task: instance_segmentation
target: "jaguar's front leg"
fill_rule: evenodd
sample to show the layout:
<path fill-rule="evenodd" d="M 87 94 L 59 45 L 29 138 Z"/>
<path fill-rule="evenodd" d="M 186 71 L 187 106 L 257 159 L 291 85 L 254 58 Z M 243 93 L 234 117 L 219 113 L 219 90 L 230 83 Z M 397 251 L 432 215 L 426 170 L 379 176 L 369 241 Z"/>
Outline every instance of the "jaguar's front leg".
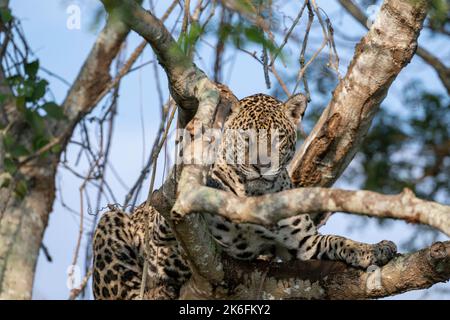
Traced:
<path fill-rule="evenodd" d="M 282 220 L 277 225 L 275 232 L 278 245 L 287 249 L 291 257 L 301 260 L 317 259 L 338 260 L 344 261 L 350 265 L 357 267 L 366 268 L 371 265 L 384 265 L 396 255 L 397 250 L 396 246 L 393 242 L 385 240 L 373 245 L 354 241 L 343 237 L 331 235 L 322 235 L 318 234 L 313 222 L 307 214 L 301 215 Z"/>
<path fill-rule="evenodd" d="M 316 259 L 341 260 L 355 267 L 366 268 L 372 265 L 382 266 L 389 262 L 397 253 L 396 245 L 390 241 L 384 240 L 376 244 L 368 244 L 355 241 L 343 237 L 332 235 L 320 235 L 318 234 L 307 238 L 299 249 L 298 253 L 298 257 L 303 260 L 308 259 Z"/>

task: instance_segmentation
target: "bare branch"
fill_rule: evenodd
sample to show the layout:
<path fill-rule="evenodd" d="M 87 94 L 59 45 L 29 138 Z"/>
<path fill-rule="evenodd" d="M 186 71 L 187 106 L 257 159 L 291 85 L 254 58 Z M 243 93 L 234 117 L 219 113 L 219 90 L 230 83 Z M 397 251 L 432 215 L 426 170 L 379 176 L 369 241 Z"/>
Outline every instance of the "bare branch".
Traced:
<path fill-rule="evenodd" d="M 181 31 L 183 33 L 187 33 L 188 25 L 189 25 L 190 11 L 190 0 L 185 0 L 184 3 L 184 13 L 182 26 Z"/>
<path fill-rule="evenodd" d="M 264 225 L 273 225 L 280 220 L 300 214 L 325 212 L 330 211 L 339 211 L 378 217 L 400 219 L 410 222 L 426 224 L 438 229 L 450 236 L 450 207 L 435 202 L 418 199 L 408 188 L 398 195 L 384 195 L 369 191 L 350 191 L 337 189 L 319 188 L 300 188 L 256 197 L 240 198 L 231 193 L 207 187 L 200 186 L 191 180 L 189 186 L 191 193 L 177 202 L 176 211 L 188 213 L 204 212 L 223 216 L 237 223 L 252 223 Z"/>
<path fill-rule="evenodd" d="M 78 288 L 75 288 L 71 290 L 68 300 L 76 300 L 76 298 L 80 295 L 87 285 L 90 278 L 93 272 L 92 267 L 87 273 L 83 279 L 81 283 Z"/>
<path fill-rule="evenodd" d="M 165 129 L 164 132 L 160 132 L 160 135 L 156 141 L 154 141 L 158 143 L 152 148 L 151 160 L 152 158 L 152 171 L 151 180 L 150 184 L 149 191 L 146 201 L 146 210 L 150 210 L 151 202 L 151 197 L 154 189 L 154 185 L 156 174 L 157 163 L 158 157 L 163 146 L 165 145 L 169 130 L 177 108 L 174 105 Z M 140 298 L 143 299 L 146 287 L 147 282 L 148 270 L 148 256 L 150 253 L 150 215 L 148 215 L 147 220 L 144 240 L 145 244 L 145 251 L 146 257 L 143 268 L 143 274 L 141 283 Z M 169 108 L 170 106 L 170 100 L 169 102 Z"/>
<path fill-rule="evenodd" d="M 98 97 L 102 95 L 107 85 L 111 82 L 110 69 L 111 64 L 120 50 L 122 44 L 129 32 L 129 28 L 119 21 L 114 21 L 110 19 L 105 27 L 99 35 L 76 80 L 69 91 L 67 96 L 63 104 L 64 111 L 70 123 L 70 126 L 74 126 L 85 114 L 90 112 L 95 106 L 98 101 Z M 65 132 L 72 133 L 67 129 L 68 125 L 66 121 L 62 121 L 58 126 L 59 133 Z"/>
<path fill-rule="evenodd" d="M 283 49 L 286 44 L 287 44 L 288 40 L 295 28 L 299 22 L 301 17 L 302 17 L 304 10 L 306 6 L 310 2 L 307 0 L 305 0 L 297 16 L 294 20 L 291 26 L 285 35 L 283 40 L 281 44 L 275 53 L 272 59 L 271 58 L 270 66 L 272 66 L 275 62 L 278 56 Z"/>

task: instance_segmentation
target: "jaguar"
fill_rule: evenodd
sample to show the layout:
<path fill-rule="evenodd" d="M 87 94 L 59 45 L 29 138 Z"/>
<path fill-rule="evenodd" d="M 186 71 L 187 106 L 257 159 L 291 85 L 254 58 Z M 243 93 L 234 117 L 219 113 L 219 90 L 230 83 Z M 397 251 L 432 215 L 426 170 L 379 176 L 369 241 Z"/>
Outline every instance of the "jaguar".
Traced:
<path fill-rule="evenodd" d="M 293 188 L 287 167 L 295 152 L 297 137 L 297 128 L 305 112 L 306 100 L 305 95 L 297 94 L 283 102 L 264 94 L 256 94 L 240 100 L 238 106 L 233 109 L 224 124 L 223 135 L 218 148 L 217 156 L 209 172 L 207 179 L 208 186 L 230 192 L 240 197 L 250 197 L 287 190 Z M 145 258 L 145 232 L 148 220 L 150 229 L 148 260 L 148 280 L 145 299 L 177 299 L 181 287 L 189 278 L 191 274 L 188 262 L 184 260 L 182 248 L 178 243 L 167 220 L 155 209 L 142 204 L 130 216 L 116 208 L 104 214 L 98 223 L 93 242 L 94 259 L 93 276 L 93 290 L 95 299 L 138 299 Z M 212 235 L 224 252 L 234 258 L 244 260 L 252 260 L 262 258 L 287 260 L 297 259 L 301 260 L 318 259 L 339 260 L 358 268 L 366 268 L 372 265 L 384 265 L 396 255 L 397 248 L 393 242 L 385 240 L 375 244 L 366 244 L 335 235 L 321 235 L 309 213 L 281 220 L 271 228 L 247 223 L 235 223 L 223 217 L 204 213 L 205 218 Z M 255 144 L 257 153 L 253 152 Z"/>

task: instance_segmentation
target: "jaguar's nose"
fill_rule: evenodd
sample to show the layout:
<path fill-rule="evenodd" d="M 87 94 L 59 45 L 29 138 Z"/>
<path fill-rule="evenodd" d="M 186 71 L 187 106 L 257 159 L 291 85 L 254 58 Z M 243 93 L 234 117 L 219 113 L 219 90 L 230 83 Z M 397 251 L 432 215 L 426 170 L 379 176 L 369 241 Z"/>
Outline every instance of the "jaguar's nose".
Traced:
<path fill-rule="evenodd" d="M 266 164 L 263 164 L 253 165 L 254 170 L 261 175 L 262 175 L 271 167 L 270 163 Z"/>

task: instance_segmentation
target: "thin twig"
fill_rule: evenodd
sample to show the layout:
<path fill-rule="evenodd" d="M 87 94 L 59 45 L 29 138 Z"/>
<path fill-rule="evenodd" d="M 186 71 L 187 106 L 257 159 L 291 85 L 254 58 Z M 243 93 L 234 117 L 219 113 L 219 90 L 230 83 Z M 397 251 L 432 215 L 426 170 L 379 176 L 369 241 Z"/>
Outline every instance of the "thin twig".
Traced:
<path fill-rule="evenodd" d="M 293 92 L 296 92 L 297 88 L 305 73 L 310 64 L 314 61 L 329 42 L 328 35 L 326 31 L 325 27 L 316 3 L 315 0 L 309 0 L 312 4 L 313 9 L 317 17 L 322 28 L 323 34 L 324 37 L 321 45 L 319 48 L 313 55 L 305 65 L 299 71 L 297 77 L 296 85 L 295 86 Z"/>
<path fill-rule="evenodd" d="M 177 107 L 174 105 L 170 116 L 167 123 L 166 128 L 156 148 L 152 152 L 152 173 L 150 185 L 148 194 L 144 209 L 148 212 L 150 211 L 151 196 L 153 192 L 156 174 L 157 160 L 160 152 L 166 141 L 172 121 L 176 113 Z M 147 278 L 148 270 L 148 263 L 150 247 L 149 241 L 150 233 L 150 214 L 148 214 L 144 239 L 145 247 L 145 259 L 144 263 L 142 280 L 141 282 L 140 297 L 141 301 L 143 299 L 146 287 Z"/>
<path fill-rule="evenodd" d="M 91 267 L 83 279 L 79 287 L 77 288 L 72 289 L 69 297 L 68 300 L 74 300 L 79 296 L 81 292 L 83 292 L 85 287 L 87 286 L 89 279 L 92 276 L 93 270 Z"/>
<path fill-rule="evenodd" d="M 41 243 L 41 248 L 48 262 L 53 262 L 53 259 L 51 255 L 47 246 L 43 243 Z"/>
<path fill-rule="evenodd" d="M 268 63 L 267 52 L 266 54 L 263 58 L 263 64 L 265 73 L 266 83 L 267 85 L 268 83 L 268 88 L 270 88 L 270 79 L 268 74 L 269 68 L 270 66 L 270 70 L 274 75 L 283 90 L 287 96 L 288 97 L 292 96 L 291 95 L 285 83 L 280 76 L 276 69 L 275 65 L 273 64 L 268 65 Z M 270 40 L 274 43 L 275 42 L 275 38 L 270 28 L 271 28 L 272 24 L 272 4 L 271 0 L 269 4 L 270 8 L 269 17 L 270 27 L 267 32 Z M 270 55 L 272 63 L 274 61 L 274 57 L 272 52 Z"/>
<path fill-rule="evenodd" d="M 181 34 L 186 34 L 189 23 L 190 13 L 190 0 L 185 0 L 184 5 L 184 14 L 181 31 L 183 33 Z"/>
<path fill-rule="evenodd" d="M 268 55 L 267 48 L 265 44 L 263 44 L 262 54 L 262 58 L 264 74 L 265 81 L 267 89 L 270 89 L 271 87 L 269 72 L 269 60 Z M 272 15 L 271 4 L 272 6 L 271 0 L 269 0 L 269 31 L 272 25 Z M 258 13 L 260 16 L 260 5 L 259 7 Z"/>
<path fill-rule="evenodd" d="M 288 40 L 292 33 L 295 28 L 299 22 L 303 14 L 305 8 L 308 3 L 309 5 L 309 0 L 305 0 L 305 1 L 301 9 L 285 36 L 282 42 L 272 59 L 271 58 L 270 66 L 273 66 L 278 56 L 281 52 L 286 44 L 287 44 Z"/>
<path fill-rule="evenodd" d="M 303 40 L 302 47 L 299 60 L 300 62 L 300 66 L 302 69 L 305 68 L 305 54 L 307 46 L 309 35 L 314 19 L 314 13 L 311 7 L 309 0 L 307 1 L 308 15 L 308 21 L 307 26 L 305 31 L 305 35 Z M 305 75 L 303 78 L 302 76 L 306 96 L 308 100 L 309 103 L 311 99 L 307 78 Z M 295 88 L 294 91 L 295 93 Z"/>

